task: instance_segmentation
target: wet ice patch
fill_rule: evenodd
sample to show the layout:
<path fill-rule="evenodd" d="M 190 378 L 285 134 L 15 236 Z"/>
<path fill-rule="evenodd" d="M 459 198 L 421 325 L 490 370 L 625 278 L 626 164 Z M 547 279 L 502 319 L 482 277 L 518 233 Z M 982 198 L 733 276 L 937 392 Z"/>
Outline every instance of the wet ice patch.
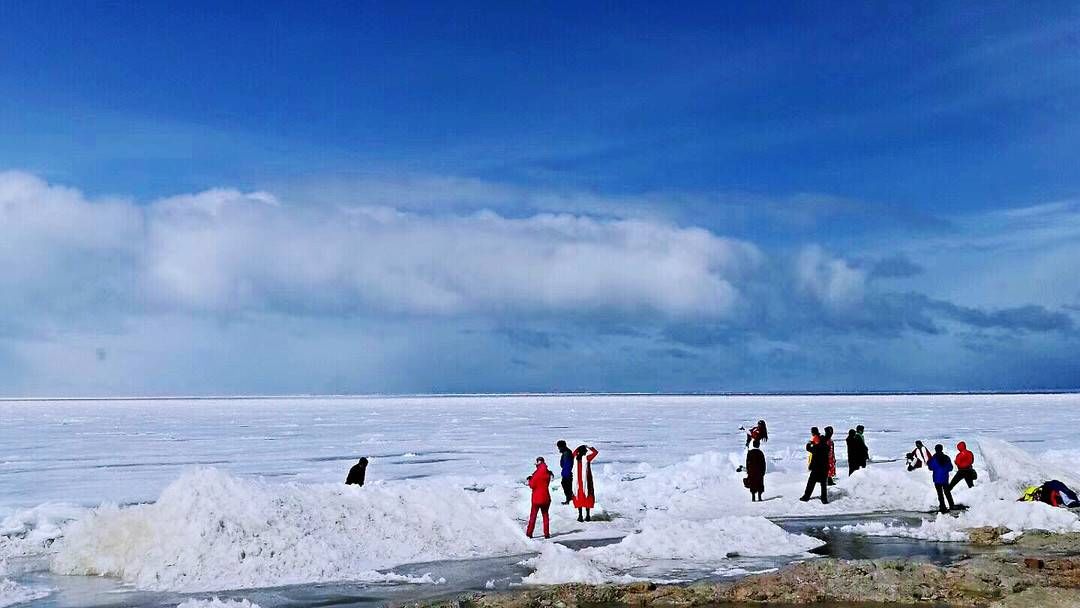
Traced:
<path fill-rule="evenodd" d="M 246 599 L 230 599 L 222 600 L 217 597 L 207 599 L 190 599 L 183 602 L 176 607 L 179 608 L 261 608 L 258 604 L 252 602 Z"/>
<path fill-rule="evenodd" d="M 46 597 L 51 593 L 50 589 L 39 587 L 24 585 L 8 579 L 4 578 L 0 580 L 0 608 L 28 602 Z"/>

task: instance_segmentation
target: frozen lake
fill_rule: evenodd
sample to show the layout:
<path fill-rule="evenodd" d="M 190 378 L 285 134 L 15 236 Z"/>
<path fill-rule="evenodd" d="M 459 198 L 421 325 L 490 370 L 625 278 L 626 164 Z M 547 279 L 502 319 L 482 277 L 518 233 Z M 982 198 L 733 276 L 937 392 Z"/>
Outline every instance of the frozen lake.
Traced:
<path fill-rule="evenodd" d="M 958 501 L 1012 505 L 1016 487 L 1041 477 L 1073 478 L 1080 465 L 1080 394 L 1048 395 L 817 396 L 571 396 L 226 399 L 110 401 L 0 401 L 0 604 L 41 595 L 33 605 L 174 605 L 187 597 L 205 598 L 229 589 L 264 606 L 318 603 L 334 597 L 382 598 L 389 594 L 438 595 L 441 590 L 538 582 L 722 576 L 809 557 L 818 540 L 770 524 L 776 518 L 929 511 L 935 500 L 924 472 L 906 473 L 901 461 L 915 439 L 945 444 L 951 454 L 957 439 L 975 446 L 981 485 L 957 490 Z M 594 463 L 599 521 L 580 525 L 569 507 L 553 506 L 553 531 L 562 545 L 525 540 L 522 529 L 529 502 L 522 482 L 539 454 L 555 466 L 557 439 L 595 446 L 601 454 Z M 830 505 L 795 501 L 805 479 L 805 444 L 810 426 L 836 427 L 839 480 Z M 734 467 L 743 459 L 743 426 L 761 418 L 769 422 L 767 502 L 752 504 Z M 847 480 L 843 436 L 857 424 L 864 424 L 874 465 Z M 368 485 L 362 490 L 341 485 L 349 467 L 361 456 L 369 457 Z M 1007 513 L 1037 526 L 1072 526 L 1057 513 Z M 914 534 L 953 541 L 958 528 L 949 519 Z M 974 508 L 962 517 L 990 517 Z"/>

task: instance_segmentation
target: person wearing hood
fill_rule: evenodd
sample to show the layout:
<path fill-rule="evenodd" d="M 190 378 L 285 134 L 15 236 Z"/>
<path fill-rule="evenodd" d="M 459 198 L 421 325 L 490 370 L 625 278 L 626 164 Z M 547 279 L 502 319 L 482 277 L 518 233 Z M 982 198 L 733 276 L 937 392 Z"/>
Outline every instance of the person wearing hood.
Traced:
<path fill-rule="evenodd" d="M 965 442 L 961 441 L 957 444 L 958 452 L 954 461 L 957 470 L 948 486 L 950 491 L 962 480 L 965 481 L 969 488 L 973 487 L 974 482 L 977 478 L 977 474 L 973 467 L 974 460 L 974 456 L 972 452 L 968 450 Z"/>
<path fill-rule="evenodd" d="M 565 500 L 562 504 L 567 505 L 571 503 L 574 497 L 573 488 L 573 476 L 574 454 L 567 446 L 565 440 L 559 440 L 556 445 L 560 453 L 560 462 L 561 484 L 564 494 Z"/>
<path fill-rule="evenodd" d="M 955 508 L 949 484 L 949 474 L 953 469 L 953 464 L 951 460 L 943 451 L 943 446 L 937 443 L 934 454 L 927 460 L 927 465 L 933 474 L 933 480 L 939 501 L 939 509 L 941 513 L 946 513 Z"/>
<path fill-rule="evenodd" d="M 549 510 L 551 502 L 551 498 L 548 486 L 552 479 L 552 475 L 548 469 L 543 458 L 539 456 L 536 460 L 536 468 L 532 475 L 527 478 L 527 482 L 531 490 L 531 508 L 526 533 L 528 537 L 532 539 L 538 510 L 542 515 L 544 538 L 550 538 L 549 521 Z"/>
<path fill-rule="evenodd" d="M 581 445 L 574 452 L 577 463 L 577 493 L 573 501 L 574 505 L 578 510 L 578 521 L 591 521 L 591 510 L 595 505 L 595 493 L 593 477 L 591 471 L 591 462 L 599 454 L 595 447 Z M 581 515 L 584 509 L 584 517 Z"/>
<path fill-rule="evenodd" d="M 362 487 L 364 485 L 366 476 L 366 469 L 368 465 L 368 459 L 365 457 L 361 457 L 355 465 L 350 469 L 345 482 L 346 485 L 357 485 Z"/>

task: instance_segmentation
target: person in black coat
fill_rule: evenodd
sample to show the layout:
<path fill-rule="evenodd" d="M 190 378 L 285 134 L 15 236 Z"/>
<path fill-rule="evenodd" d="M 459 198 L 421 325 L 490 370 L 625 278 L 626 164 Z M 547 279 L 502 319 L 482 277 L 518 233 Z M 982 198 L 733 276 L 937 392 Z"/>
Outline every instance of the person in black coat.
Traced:
<path fill-rule="evenodd" d="M 868 458 L 868 450 L 862 436 L 854 429 L 850 429 L 846 439 L 849 468 L 849 476 L 859 469 L 866 467 Z"/>
<path fill-rule="evenodd" d="M 753 441 L 753 448 L 747 452 L 745 469 L 747 474 L 746 481 L 746 486 L 750 490 L 752 497 L 752 501 L 758 501 L 762 499 L 762 495 L 764 491 L 764 478 L 766 470 L 766 459 L 760 447 L 760 439 L 755 438 Z"/>
<path fill-rule="evenodd" d="M 821 484 L 821 500 L 823 504 L 828 504 L 827 488 L 830 454 L 830 446 L 821 436 L 815 435 L 813 439 L 806 444 L 806 450 L 810 453 L 809 476 L 804 495 L 799 499 L 804 502 L 809 501 L 815 484 Z"/>
<path fill-rule="evenodd" d="M 356 465 L 351 468 L 346 479 L 346 485 L 353 485 L 364 486 L 366 474 L 366 469 L 368 465 L 368 459 L 365 457 L 361 457 Z"/>

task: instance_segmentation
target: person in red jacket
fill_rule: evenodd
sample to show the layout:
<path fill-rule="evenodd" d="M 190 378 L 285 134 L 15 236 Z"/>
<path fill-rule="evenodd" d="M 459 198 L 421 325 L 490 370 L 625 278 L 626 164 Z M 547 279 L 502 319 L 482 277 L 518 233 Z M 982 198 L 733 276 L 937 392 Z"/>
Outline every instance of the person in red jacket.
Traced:
<path fill-rule="evenodd" d="M 973 468 L 974 456 L 972 452 L 968 450 L 965 442 L 961 441 L 956 445 L 958 452 L 954 460 L 957 470 L 952 479 L 949 485 L 950 492 L 961 480 L 965 481 L 969 488 L 973 487 L 974 482 L 977 478 L 977 474 Z"/>
<path fill-rule="evenodd" d="M 536 468 L 532 475 L 527 479 L 528 484 L 531 489 L 531 508 L 526 533 L 530 539 L 533 535 L 538 511 L 542 513 L 544 537 L 550 539 L 549 520 L 549 510 L 551 502 L 549 487 L 552 477 L 543 458 L 539 456 L 536 460 Z"/>
<path fill-rule="evenodd" d="M 574 505 L 578 510 L 578 521 L 591 521 L 591 510 L 595 505 L 595 495 L 593 477 L 591 471 L 591 462 L 599 454 L 595 447 L 581 445 L 574 451 L 577 463 L 577 493 L 574 499 Z M 583 519 L 582 514 L 583 508 L 585 513 Z"/>

